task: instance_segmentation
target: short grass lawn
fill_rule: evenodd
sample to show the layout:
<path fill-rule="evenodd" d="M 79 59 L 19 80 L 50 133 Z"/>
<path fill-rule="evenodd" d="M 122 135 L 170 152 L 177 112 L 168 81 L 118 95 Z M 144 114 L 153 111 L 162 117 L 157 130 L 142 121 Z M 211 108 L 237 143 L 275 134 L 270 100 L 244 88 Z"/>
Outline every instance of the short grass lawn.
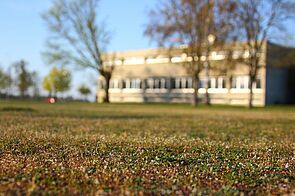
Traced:
<path fill-rule="evenodd" d="M 186 195 L 205 194 L 286 194 L 295 193 L 295 107 L 284 106 L 280 107 L 260 108 L 250 110 L 240 107 L 212 106 L 208 107 L 202 106 L 194 108 L 189 105 L 177 104 L 114 104 L 64 103 L 50 104 L 43 102 L 32 102 L 0 101 L 0 194 L 66 194 L 70 195 L 93 194 L 108 194 L 112 195 L 125 194 L 182 194 Z"/>

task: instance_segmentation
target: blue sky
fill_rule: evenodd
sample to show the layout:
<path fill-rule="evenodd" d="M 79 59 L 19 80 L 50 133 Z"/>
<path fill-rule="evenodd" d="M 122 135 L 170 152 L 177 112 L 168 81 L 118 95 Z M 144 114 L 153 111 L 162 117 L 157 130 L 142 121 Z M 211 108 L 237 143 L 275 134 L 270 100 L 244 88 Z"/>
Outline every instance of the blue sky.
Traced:
<path fill-rule="evenodd" d="M 49 34 L 41 16 L 51 5 L 51 0 L 0 0 L 0 7 L 0 66 L 6 68 L 13 63 L 21 59 L 25 59 L 29 64 L 29 69 L 38 71 L 41 78 L 46 75 L 51 67 L 50 65 L 46 65 L 42 58 L 41 54 L 45 47 L 45 42 Z M 149 8 L 153 7 L 157 0 L 101 0 L 99 10 L 99 18 L 106 19 L 108 27 L 113 33 L 112 39 L 108 49 L 112 51 L 119 50 L 125 50 L 155 47 L 155 44 L 151 45 L 150 41 L 143 36 L 143 32 L 147 14 Z M 90 71 L 75 71 L 73 81 L 73 88 L 69 93 L 76 94 L 78 84 L 85 83 L 91 85 L 95 88 L 96 72 Z"/>
<path fill-rule="evenodd" d="M 51 66 L 45 64 L 42 58 L 41 54 L 45 47 L 45 42 L 49 34 L 41 16 L 51 5 L 51 0 L 0 0 L 0 65 L 6 69 L 12 63 L 24 58 L 29 64 L 29 69 L 38 71 L 41 78 L 46 75 Z M 109 29 L 113 30 L 113 37 L 108 49 L 112 51 L 137 49 L 144 48 L 155 47 L 155 44 L 151 44 L 149 39 L 143 36 L 144 25 L 147 21 L 147 11 L 157 3 L 157 0 L 101 0 L 99 11 L 99 18 L 107 20 Z M 97 73 L 92 71 L 80 72 L 75 71 L 71 93 L 77 95 L 76 91 L 78 84 L 85 83 L 91 85 L 94 91 Z M 294 34 L 294 24 L 290 24 L 290 34 Z M 295 45 L 294 39 L 290 42 L 288 37 L 286 44 Z"/>

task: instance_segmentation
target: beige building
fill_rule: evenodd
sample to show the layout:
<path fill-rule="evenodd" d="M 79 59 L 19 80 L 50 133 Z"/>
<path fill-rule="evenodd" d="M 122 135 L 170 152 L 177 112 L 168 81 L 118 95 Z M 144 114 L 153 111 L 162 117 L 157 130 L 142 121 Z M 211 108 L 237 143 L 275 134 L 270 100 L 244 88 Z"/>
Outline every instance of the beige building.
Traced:
<path fill-rule="evenodd" d="M 111 102 L 191 102 L 194 90 L 192 87 L 192 80 L 186 68 L 185 63 L 191 61 L 192 57 L 188 56 L 183 52 L 185 47 L 170 49 L 154 49 L 127 51 L 113 53 L 107 55 L 117 57 L 109 61 L 105 61 L 104 66 L 115 66 L 110 85 L 109 93 Z M 249 97 L 249 86 L 248 67 L 241 61 L 249 57 L 249 52 L 245 49 L 243 44 L 235 45 L 231 58 L 236 59 L 234 69 L 225 71 L 228 62 L 226 59 L 228 49 L 234 47 L 229 45 L 225 48 L 221 50 L 216 49 L 211 52 L 209 57 L 203 56 L 201 60 L 205 62 L 207 57 L 209 58 L 212 69 L 205 69 L 200 73 L 199 98 L 201 102 L 205 100 L 206 86 L 209 82 L 208 92 L 210 96 L 210 103 L 215 104 L 247 105 Z M 265 43 L 261 54 L 260 70 L 259 68 L 257 79 L 254 84 L 253 91 L 254 96 L 253 103 L 256 106 L 264 106 L 269 104 L 284 103 L 287 101 L 287 85 L 286 87 L 287 70 L 283 68 L 276 68 L 271 61 L 275 61 L 273 56 L 269 57 L 272 53 L 273 48 L 280 47 L 273 44 Z M 101 102 L 105 94 L 103 88 L 105 82 L 101 76 L 99 79 L 99 88 L 97 94 L 98 101 Z"/>

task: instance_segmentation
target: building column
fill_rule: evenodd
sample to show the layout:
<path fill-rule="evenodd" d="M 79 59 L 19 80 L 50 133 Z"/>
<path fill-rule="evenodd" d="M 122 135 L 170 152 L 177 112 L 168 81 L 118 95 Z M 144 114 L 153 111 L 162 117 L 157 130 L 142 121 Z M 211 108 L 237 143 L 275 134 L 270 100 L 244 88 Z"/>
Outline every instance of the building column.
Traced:
<path fill-rule="evenodd" d="M 226 87 L 228 91 L 227 94 L 227 100 L 226 101 L 229 106 L 231 103 L 231 92 L 230 91 L 232 87 L 232 80 L 233 78 L 230 74 L 228 77 L 227 75 L 226 82 Z"/>
<path fill-rule="evenodd" d="M 142 96 L 143 102 L 147 102 L 146 92 L 147 86 L 146 82 L 148 81 L 145 79 L 141 79 L 141 83 L 142 83 L 141 87 L 142 91 Z"/>
<path fill-rule="evenodd" d="M 171 102 L 172 94 L 171 92 L 172 88 L 172 83 L 171 85 L 172 81 L 172 79 L 173 78 L 169 77 L 167 79 L 166 77 L 167 88 L 168 92 L 167 93 L 167 102 Z"/>

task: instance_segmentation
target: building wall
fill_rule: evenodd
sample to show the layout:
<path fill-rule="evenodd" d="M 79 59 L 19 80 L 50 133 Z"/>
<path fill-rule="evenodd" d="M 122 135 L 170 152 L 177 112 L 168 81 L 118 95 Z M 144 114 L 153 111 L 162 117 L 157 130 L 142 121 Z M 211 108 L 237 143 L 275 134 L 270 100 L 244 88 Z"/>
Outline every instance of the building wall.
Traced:
<path fill-rule="evenodd" d="M 140 88 L 130 88 L 130 86 L 123 88 L 119 84 L 109 90 L 111 102 L 184 102 L 188 103 L 192 101 L 193 89 L 189 87 L 176 89 L 171 87 L 171 82 L 176 83 L 172 79 L 185 78 L 189 79 L 189 75 L 185 67 L 184 62 L 189 58 L 182 53 L 173 51 L 172 53 L 167 54 L 167 51 L 162 50 L 143 50 L 117 53 L 116 62 L 117 63 L 113 72 L 112 81 L 120 82 L 117 81 L 136 80 L 141 82 Z M 236 88 L 230 88 L 230 82 L 227 76 L 219 71 L 210 71 L 209 76 L 218 79 L 222 77 L 224 79 L 225 85 L 221 88 L 213 88 L 209 89 L 210 100 L 212 104 L 247 105 L 249 96 L 249 88 L 241 88 L 241 84 Z M 254 89 L 254 97 L 253 104 L 257 106 L 264 106 L 266 103 L 265 93 L 266 81 L 266 77 L 265 64 L 266 54 L 263 52 L 260 64 L 261 68 L 259 70 L 258 77 L 260 81 L 260 88 Z M 248 73 L 248 67 L 244 64 L 238 63 L 232 73 L 233 78 L 240 81 L 244 80 Z M 147 89 L 147 80 L 152 78 L 157 79 L 165 79 L 167 84 L 165 89 L 161 88 L 151 89 Z M 219 66 L 226 65 L 224 59 L 217 51 L 216 54 L 210 56 L 214 65 Z M 204 88 L 199 88 L 199 100 L 204 102 L 205 92 L 206 92 Z M 104 96 L 104 92 L 101 87 L 98 91 L 98 101 L 101 101 Z M 202 79 L 206 78 L 205 71 L 204 69 L 200 74 L 200 78 Z M 100 83 L 103 83 L 103 79 L 100 77 Z"/>
<path fill-rule="evenodd" d="M 131 91 L 123 90 L 116 90 L 110 89 L 110 101 L 113 102 L 156 102 L 185 103 L 189 103 L 192 101 L 192 97 L 193 89 L 178 90 L 173 90 L 170 92 L 161 91 L 159 92 L 146 92 L 143 90 L 129 90 Z M 237 92 L 237 91 L 233 89 L 228 93 L 226 88 L 223 92 L 213 93 L 211 90 L 210 96 L 210 100 L 212 104 L 218 104 L 241 105 L 248 105 L 249 91 L 246 90 Z M 254 95 L 253 104 L 257 106 L 264 106 L 265 102 L 264 101 L 264 96 L 261 89 L 256 89 L 258 90 L 254 90 Z M 204 101 L 205 97 L 204 89 L 199 89 L 199 101 Z"/>
<path fill-rule="evenodd" d="M 295 87 L 290 82 L 294 76 L 292 73 L 292 68 L 293 60 L 289 57 L 295 52 L 294 48 L 286 47 L 272 43 L 268 42 L 267 45 L 267 58 L 266 63 L 267 61 L 266 78 L 266 105 L 275 104 L 279 104 L 292 103 L 292 91 Z"/>
<path fill-rule="evenodd" d="M 266 103 L 267 105 L 274 104 L 280 104 L 287 103 L 287 96 L 288 88 L 287 90 L 288 85 L 287 84 L 288 74 L 287 69 L 280 68 L 276 68 L 269 66 L 267 70 L 266 83 Z"/>

